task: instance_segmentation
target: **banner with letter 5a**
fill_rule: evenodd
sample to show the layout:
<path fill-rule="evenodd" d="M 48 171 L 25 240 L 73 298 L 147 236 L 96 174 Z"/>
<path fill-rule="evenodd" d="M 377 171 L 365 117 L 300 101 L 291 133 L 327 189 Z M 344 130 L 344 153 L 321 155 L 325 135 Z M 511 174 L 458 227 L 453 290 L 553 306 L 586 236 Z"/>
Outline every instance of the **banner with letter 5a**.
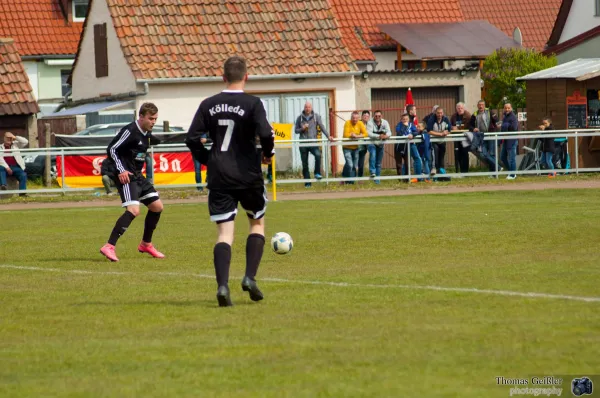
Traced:
<path fill-rule="evenodd" d="M 174 153 L 155 153 L 153 158 L 154 160 L 154 185 L 161 185 L 195 184 L 195 166 L 190 152 L 176 152 Z M 71 188 L 91 188 L 102 187 L 101 174 L 101 165 L 107 155 L 66 155 L 64 161 L 65 168 L 64 172 L 65 178 L 65 186 Z M 56 162 L 58 183 L 62 188 L 62 165 L 61 156 L 57 156 Z M 206 182 L 206 166 L 202 165 L 201 168 L 202 182 Z M 145 174 L 145 166 L 143 172 Z"/>

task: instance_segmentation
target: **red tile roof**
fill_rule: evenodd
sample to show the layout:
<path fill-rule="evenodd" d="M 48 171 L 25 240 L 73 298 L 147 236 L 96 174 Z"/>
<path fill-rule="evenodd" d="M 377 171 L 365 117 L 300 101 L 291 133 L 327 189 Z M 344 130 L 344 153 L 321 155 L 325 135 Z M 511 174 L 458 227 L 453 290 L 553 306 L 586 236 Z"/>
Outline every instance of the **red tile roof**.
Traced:
<path fill-rule="evenodd" d="M 142 7 L 132 7 L 129 0 L 101 0 L 107 2 L 125 57 L 137 79 L 177 78 L 218 76 L 222 75 L 222 65 L 225 59 L 234 54 L 244 56 L 248 61 L 250 75 L 345 72 L 358 70 L 344 44 L 327 0 L 205 0 L 201 1 L 155 0 Z M 93 13 L 93 1 L 90 6 Z"/>
<path fill-rule="evenodd" d="M 66 21 L 59 5 L 60 0 L 12 0 L 0 2 L 0 37 L 13 37 L 21 55 L 74 55 L 76 52 L 83 24 Z"/>
<path fill-rule="evenodd" d="M 412 23 L 459 22 L 465 20 L 458 0 L 447 0 L 443 1 L 435 0 L 380 0 L 375 3 L 369 0 L 330 0 L 333 9 L 343 35 L 344 42 L 350 51 L 355 60 L 371 60 L 375 59 L 368 47 L 378 47 L 396 45 L 396 43 L 388 38 L 376 28 L 378 24 Z"/>
<path fill-rule="evenodd" d="M 550 37 L 556 19 L 563 0 L 499 0 L 495 1 L 483 0 L 460 0 L 465 17 L 469 20 L 484 19 L 496 26 L 506 34 L 512 37 L 514 27 L 519 27 L 522 33 L 523 47 L 533 48 L 539 51 L 543 50 Z"/>
<path fill-rule="evenodd" d="M 32 91 L 28 76 L 25 71 L 20 56 L 12 39 L 4 39 L 0 38 L 0 116 L 7 115 L 25 115 L 39 112 L 39 108 Z"/>

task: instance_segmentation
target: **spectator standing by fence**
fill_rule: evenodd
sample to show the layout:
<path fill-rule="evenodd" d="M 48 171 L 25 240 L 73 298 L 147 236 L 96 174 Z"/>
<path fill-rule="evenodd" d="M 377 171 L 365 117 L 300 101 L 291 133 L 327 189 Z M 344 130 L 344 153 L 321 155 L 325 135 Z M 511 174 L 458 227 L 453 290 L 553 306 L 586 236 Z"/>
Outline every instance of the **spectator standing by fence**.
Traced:
<path fill-rule="evenodd" d="M 429 122 L 429 120 L 435 118 L 436 114 L 436 111 L 439 107 L 439 105 L 434 105 L 432 108 L 432 109 L 431 113 L 427 114 L 423 119 L 425 126 L 427 126 Z"/>
<path fill-rule="evenodd" d="M 408 105 L 406 105 L 406 112 L 409 116 L 409 122 L 416 126 L 418 125 L 418 120 L 416 112 L 416 106 L 412 104 Z"/>
<path fill-rule="evenodd" d="M 435 169 L 432 170 L 432 160 L 431 147 L 430 136 L 427 132 L 425 122 L 421 121 L 416 125 L 418 133 L 421 137 L 421 142 L 416 145 L 423 164 L 423 171 L 427 176 L 431 176 L 435 175 Z M 426 180 L 429 181 L 429 179 Z"/>
<path fill-rule="evenodd" d="M 404 142 L 400 142 L 395 145 L 395 155 L 397 174 L 400 175 L 404 175 L 408 174 L 408 170 L 407 166 L 411 157 L 414 163 L 414 175 L 422 175 L 422 161 L 416 145 L 406 141 Z M 409 141 L 413 139 L 418 133 L 417 127 L 409 121 L 410 117 L 407 113 L 401 116 L 401 122 L 396 127 L 396 132 L 397 136 L 408 138 Z M 418 181 L 415 177 L 411 182 L 416 182 Z"/>
<path fill-rule="evenodd" d="M 471 121 L 470 126 L 474 135 L 473 141 L 477 141 L 481 143 L 476 149 L 477 151 L 481 151 L 481 157 L 488 165 L 489 171 L 494 172 L 496 171 L 496 145 L 497 141 L 493 140 L 484 140 L 486 133 L 497 131 L 498 121 L 498 116 L 485 107 L 485 100 L 480 100 L 477 104 L 477 109 L 471 117 Z"/>
<path fill-rule="evenodd" d="M 509 171 L 513 172 L 517 170 L 516 161 L 517 147 L 518 139 L 504 139 L 501 154 L 501 159 L 504 165 Z M 509 102 L 504 105 L 504 112 L 501 127 L 501 132 L 519 132 L 519 125 L 517 117 L 513 110 L 512 106 Z M 516 174 L 509 174 L 507 177 L 508 180 L 513 180 L 517 178 Z"/>
<path fill-rule="evenodd" d="M 321 117 L 318 113 L 314 112 L 311 103 L 307 101 L 304 107 L 304 111 L 297 117 L 295 125 L 295 133 L 299 135 L 299 140 L 313 140 L 317 139 L 317 127 L 331 142 L 332 139 L 326 130 L 322 122 Z M 304 179 L 310 179 L 309 164 L 309 152 L 314 156 L 315 165 L 314 168 L 314 175 L 317 180 L 322 179 L 321 170 L 321 148 L 316 144 L 315 146 L 302 146 L 299 148 L 300 152 Z M 311 187 L 311 183 L 307 182 L 305 185 L 306 189 Z"/>
<path fill-rule="evenodd" d="M 381 142 L 391 137 L 392 133 L 388 121 L 382 118 L 382 112 L 379 110 L 375 110 L 372 123 L 368 125 L 367 130 L 369 137 L 374 141 L 368 145 L 369 157 L 369 170 L 371 178 L 379 177 L 381 174 L 381 169 L 384 152 L 384 144 Z M 378 184 L 381 182 L 377 178 L 374 183 Z"/>
<path fill-rule="evenodd" d="M 363 123 L 360 119 L 359 113 L 355 111 L 352 114 L 350 120 L 346 121 L 344 128 L 343 137 L 347 139 L 356 140 L 368 137 L 365 125 Z M 344 145 L 343 150 L 345 161 L 345 166 L 344 168 L 343 177 L 356 177 L 358 161 L 358 145 Z M 352 184 L 355 182 L 346 182 Z"/>
<path fill-rule="evenodd" d="M 433 138 L 443 138 L 447 136 L 451 127 L 450 121 L 444 114 L 444 109 L 438 106 L 435 111 L 435 116 L 428 118 L 427 131 Z M 432 174 L 436 174 L 437 171 L 441 174 L 446 174 L 444 161 L 446 150 L 446 142 L 432 142 L 433 161 L 432 159 L 434 165 L 432 170 Z"/>
<path fill-rule="evenodd" d="M 467 130 L 470 131 L 471 114 L 465 109 L 465 105 L 462 101 L 456 104 L 456 112 L 451 116 L 450 120 L 452 127 L 450 128 L 454 131 L 463 131 Z M 454 141 L 455 157 L 455 167 L 457 173 L 468 173 L 469 169 L 469 153 L 470 145 L 464 145 L 462 141 Z"/>
<path fill-rule="evenodd" d="M 549 138 L 544 138 L 542 142 L 542 162 L 548 170 L 550 170 L 548 177 L 551 178 L 555 177 L 553 157 L 555 150 L 555 137 Z M 549 131 L 553 130 L 552 122 L 550 118 L 547 117 L 542 120 L 542 123 L 539 127 L 539 129 L 545 131 Z"/>
<path fill-rule="evenodd" d="M 366 155 L 368 151 L 368 147 L 366 143 L 362 145 L 359 145 L 358 154 L 358 166 L 357 177 L 363 177 L 364 173 L 364 167 Z M 361 116 L 361 120 L 367 129 L 367 133 L 369 132 L 369 128 L 372 127 L 373 120 L 371 119 L 371 115 L 369 110 L 364 110 Z"/>
<path fill-rule="evenodd" d="M 427 115 L 421 122 L 418 121 L 416 105 L 412 104 L 406 105 L 406 112 L 409 116 L 409 122 L 416 126 L 418 133 L 422 138 L 422 142 L 416 144 L 418 150 L 422 161 L 423 171 L 426 175 L 430 175 L 431 169 L 431 148 L 430 135 L 426 132 L 427 121 L 429 117 L 433 117 L 434 114 Z M 437 105 L 433 107 L 434 113 L 438 106 Z"/>

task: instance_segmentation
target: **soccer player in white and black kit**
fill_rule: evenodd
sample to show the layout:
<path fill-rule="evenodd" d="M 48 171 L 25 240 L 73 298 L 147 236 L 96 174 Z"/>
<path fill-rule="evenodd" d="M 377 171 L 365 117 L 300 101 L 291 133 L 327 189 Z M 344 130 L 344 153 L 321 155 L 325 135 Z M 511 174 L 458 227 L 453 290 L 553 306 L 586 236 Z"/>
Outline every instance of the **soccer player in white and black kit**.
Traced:
<path fill-rule="evenodd" d="M 125 232 L 131 223 L 140 213 L 140 202 L 147 206 L 148 212 L 146 216 L 143 237 L 138 247 L 138 252 L 147 253 L 156 258 L 166 257 L 151 244 L 153 233 L 159 221 L 163 209 L 163 205 L 155 188 L 144 176 L 142 172 L 149 146 L 161 142 L 150 134 L 158 117 L 158 109 L 153 103 L 145 103 L 140 107 L 138 120 L 122 128 L 108 146 L 107 151 L 108 156 L 103 162 L 102 169 L 111 172 L 106 174 L 115 176 L 114 180 L 122 201 L 122 205 L 126 210 L 117 221 L 107 242 L 100 250 L 103 255 L 113 262 L 119 261 L 115 251 L 116 242 Z"/>
<path fill-rule="evenodd" d="M 266 111 L 260 99 L 243 91 L 247 77 L 246 59 L 234 55 L 224 62 L 224 80 L 228 88 L 220 93 L 202 101 L 195 115 L 189 131 L 186 143 L 196 159 L 207 166 L 207 187 L 209 191 L 208 200 L 210 219 L 217 223 L 218 236 L 214 251 L 214 264 L 218 286 L 217 299 L 220 306 L 232 306 L 228 284 L 231 258 L 231 248 L 234 238 L 234 222 L 239 202 L 249 217 L 250 229 L 246 244 L 246 269 L 242 284 L 242 289 L 249 292 L 250 300 L 261 301 L 263 296 L 256 283 L 255 278 L 262 257 L 265 242 L 264 233 L 264 217 L 266 209 L 267 197 L 260 163 L 269 165 L 274 152 L 274 132 L 266 117 Z M 210 153 L 201 142 L 201 134 L 208 132 L 213 144 Z M 262 152 L 256 152 L 256 136 L 260 139 Z"/>

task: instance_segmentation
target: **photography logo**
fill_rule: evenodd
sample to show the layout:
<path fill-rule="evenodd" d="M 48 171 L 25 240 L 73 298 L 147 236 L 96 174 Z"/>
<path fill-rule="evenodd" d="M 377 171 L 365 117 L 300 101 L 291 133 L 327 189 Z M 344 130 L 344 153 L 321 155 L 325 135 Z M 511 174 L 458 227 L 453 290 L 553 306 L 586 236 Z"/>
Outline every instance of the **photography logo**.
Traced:
<path fill-rule="evenodd" d="M 591 395 L 593 391 L 593 385 L 592 380 L 588 377 L 579 377 L 581 378 L 576 378 L 572 380 L 571 387 L 572 394 L 575 396 Z"/>

